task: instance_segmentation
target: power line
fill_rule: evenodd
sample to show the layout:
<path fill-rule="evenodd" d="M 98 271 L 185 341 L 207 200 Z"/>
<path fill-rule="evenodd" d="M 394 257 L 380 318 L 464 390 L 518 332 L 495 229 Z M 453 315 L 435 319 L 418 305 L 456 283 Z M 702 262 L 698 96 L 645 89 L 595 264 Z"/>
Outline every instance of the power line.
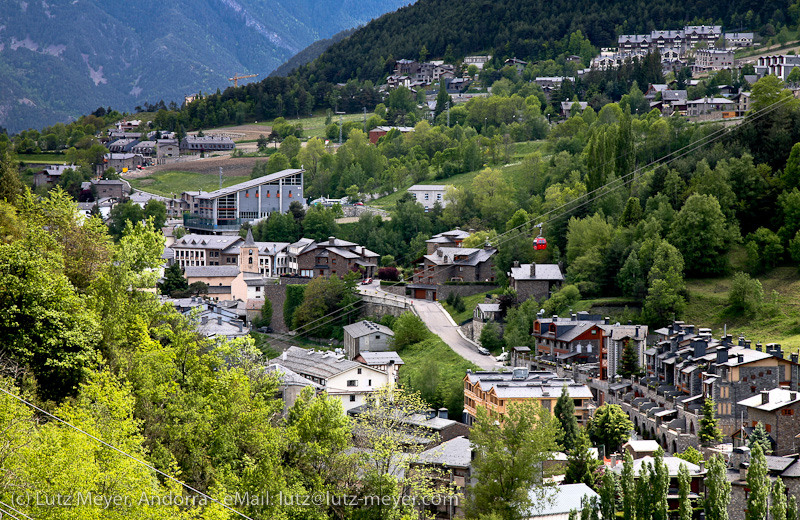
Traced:
<path fill-rule="evenodd" d="M 101 444 L 172 481 L 189 490 L 199 495 L 248 520 L 253 520 L 252 518 L 234 509 L 220 501 L 202 492 L 145 462 L 140 459 L 101 439 L 43 409 L 28 401 L 0 387 L 0 391 L 39 412 L 92 439 Z"/>

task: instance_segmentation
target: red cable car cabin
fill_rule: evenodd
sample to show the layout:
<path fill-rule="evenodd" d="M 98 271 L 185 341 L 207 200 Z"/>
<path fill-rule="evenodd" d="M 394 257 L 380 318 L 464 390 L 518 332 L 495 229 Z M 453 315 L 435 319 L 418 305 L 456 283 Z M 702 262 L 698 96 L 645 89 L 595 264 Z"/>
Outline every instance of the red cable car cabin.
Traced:
<path fill-rule="evenodd" d="M 547 247 L 547 242 L 545 238 L 543 237 L 538 237 L 534 239 L 534 250 L 545 250 Z"/>

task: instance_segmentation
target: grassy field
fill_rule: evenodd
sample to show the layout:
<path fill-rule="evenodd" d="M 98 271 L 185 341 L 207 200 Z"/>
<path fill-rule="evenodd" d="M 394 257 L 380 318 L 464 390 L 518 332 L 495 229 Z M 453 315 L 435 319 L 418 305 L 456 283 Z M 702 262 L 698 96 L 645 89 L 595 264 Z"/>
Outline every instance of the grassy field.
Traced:
<path fill-rule="evenodd" d="M 57 153 L 28 154 L 19 154 L 14 156 L 14 160 L 26 163 L 47 164 L 62 164 L 66 162 L 66 156 L 62 153 Z"/>
<path fill-rule="evenodd" d="M 500 294 L 503 289 L 495 289 L 495 290 L 483 292 L 471 296 L 463 297 L 463 300 L 465 304 L 465 310 L 462 312 L 456 312 L 455 309 L 444 301 L 441 302 L 446 311 L 450 314 L 454 321 L 459 324 L 472 317 L 475 306 L 485 301 L 486 294 Z"/>
<path fill-rule="evenodd" d="M 219 188 L 219 177 L 199 173 L 172 171 L 152 173 L 150 176 L 130 179 L 131 187 L 167 197 L 178 196 L 184 191 L 191 190 L 213 191 Z M 246 181 L 249 177 L 235 176 L 231 177 L 223 176 L 223 187 Z"/>
<path fill-rule="evenodd" d="M 525 169 L 521 162 L 525 155 L 529 154 L 536 151 L 543 151 L 547 143 L 544 141 L 531 141 L 516 143 L 511 160 L 508 165 L 492 166 L 501 170 L 505 178 L 513 185 L 517 185 L 518 182 L 525 173 Z M 477 170 L 452 176 L 446 179 L 430 179 L 420 183 L 422 185 L 434 185 L 441 184 L 452 185 L 456 187 L 470 187 L 474 179 L 481 170 Z M 406 189 L 403 188 L 392 194 L 371 201 L 369 205 L 387 209 L 392 208 L 401 197 L 406 193 Z"/>
<path fill-rule="evenodd" d="M 463 408 L 463 380 L 467 369 L 478 370 L 476 366 L 459 356 L 437 336 L 431 334 L 429 338 L 421 342 L 405 348 L 399 353 L 404 362 L 399 374 L 401 384 L 419 392 L 429 405 L 437 408 L 443 406 L 448 408 L 451 419 L 460 419 Z"/>
<path fill-rule="evenodd" d="M 727 331 L 735 337 L 742 334 L 753 341 L 765 343 L 774 342 L 781 343 L 786 350 L 797 351 L 800 347 L 800 278 L 796 267 L 779 267 L 766 274 L 758 277 L 764 290 L 764 306 L 757 316 L 753 317 L 734 316 L 726 309 L 732 278 L 699 279 L 687 280 L 687 286 L 690 296 L 684 320 L 699 327 L 711 327 L 715 336 L 721 335 L 727 324 Z"/>

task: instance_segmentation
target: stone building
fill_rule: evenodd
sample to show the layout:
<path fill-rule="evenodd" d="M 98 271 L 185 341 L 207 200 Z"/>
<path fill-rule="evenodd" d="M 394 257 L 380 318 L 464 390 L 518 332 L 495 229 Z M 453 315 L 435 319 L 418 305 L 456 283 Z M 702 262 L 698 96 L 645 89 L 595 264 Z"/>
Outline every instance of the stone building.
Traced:
<path fill-rule="evenodd" d="M 348 325 L 344 327 L 344 348 L 348 359 L 355 359 L 362 351 L 381 352 L 390 351 L 389 343 L 394 336 L 394 332 L 389 327 L 366 320 L 362 321 Z"/>
<path fill-rule="evenodd" d="M 511 271 L 507 273 L 509 280 L 509 286 L 516 291 L 518 301 L 522 302 L 530 298 L 534 298 L 538 301 L 548 298 L 555 292 L 559 290 L 564 281 L 564 277 L 558 264 L 541 264 L 533 263 L 520 265 L 519 261 L 515 261 Z"/>
<path fill-rule="evenodd" d="M 799 442 L 797 436 L 800 432 L 800 393 L 795 390 L 774 388 L 770 390 L 762 390 L 759 394 L 739 402 L 739 405 L 746 407 L 747 426 L 748 434 L 760 421 L 774 443 L 773 454 L 778 456 L 798 453 Z"/>

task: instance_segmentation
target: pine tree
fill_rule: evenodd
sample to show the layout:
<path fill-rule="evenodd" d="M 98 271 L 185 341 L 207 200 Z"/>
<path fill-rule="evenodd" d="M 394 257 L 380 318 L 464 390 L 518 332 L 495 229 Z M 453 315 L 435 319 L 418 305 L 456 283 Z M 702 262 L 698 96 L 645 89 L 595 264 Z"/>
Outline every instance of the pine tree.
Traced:
<path fill-rule="evenodd" d="M 715 417 L 715 405 L 714 401 L 710 399 L 706 399 L 703 406 L 703 415 L 699 422 L 701 426 L 698 435 L 700 441 L 704 444 L 709 444 L 713 442 L 719 442 L 722 438 L 722 434 L 720 429 L 718 426 L 718 421 Z"/>
<path fill-rule="evenodd" d="M 721 455 L 713 455 L 708 462 L 706 480 L 706 493 L 705 506 L 706 520 L 728 520 L 728 512 L 727 508 L 730 501 L 731 489 L 731 484 L 727 479 L 727 470 L 725 461 Z"/>
<path fill-rule="evenodd" d="M 764 426 L 761 422 L 758 422 L 752 433 L 750 435 L 747 440 L 748 447 L 752 450 L 755 445 L 758 444 L 764 453 L 768 454 L 772 452 L 772 446 L 769 435 Z"/>
<path fill-rule="evenodd" d="M 554 406 L 554 416 L 558 419 L 560 427 L 559 431 L 560 437 L 559 441 L 564 450 L 568 453 L 572 451 L 578 438 L 579 428 L 575 414 L 575 408 L 573 399 L 569 396 L 568 389 L 564 384 L 561 395 Z"/>
<path fill-rule="evenodd" d="M 635 342 L 628 339 L 624 344 L 620 368 L 618 371 L 623 378 L 631 378 L 631 376 L 639 374 L 638 354 L 635 347 Z"/>
<path fill-rule="evenodd" d="M 689 497 L 691 489 L 691 478 L 686 464 L 681 463 L 678 474 L 679 492 L 679 505 L 678 514 L 679 520 L 692 520 L 693 516 L 691 499 Z"/>
<path fill-rule="evenodd" d="M 620 481 L 622 493 L 623 515 L 623 520 L 634 520 L 635 514 L 636 493 L 635 486 L 635 480 L 633 472 L 633 459 L 631 454 L 626 449 Z"/>
<path fill-rule="evenodd" d="M 771 499 L 772 505 L 771 510 L 772 516 L 772 520 L 787 520 L 787 507 L 786 488 L 779 476 L 774 483 L 772 489 L 772 494 Z"/>
<path fill-rule="evenodd" d="M 750 490 L 747 502 L 747 508 L 745 516 L 745 520 L 766 520 L 768 509 L 768 497 L 770 489 L 770 481 L 768 475 L 768 469 L 766 459 L 763 450 L 759 444 L 754 444 L 751 450 L 751 456 L 750 465 L 747 472 L 747 485 Z"/>

